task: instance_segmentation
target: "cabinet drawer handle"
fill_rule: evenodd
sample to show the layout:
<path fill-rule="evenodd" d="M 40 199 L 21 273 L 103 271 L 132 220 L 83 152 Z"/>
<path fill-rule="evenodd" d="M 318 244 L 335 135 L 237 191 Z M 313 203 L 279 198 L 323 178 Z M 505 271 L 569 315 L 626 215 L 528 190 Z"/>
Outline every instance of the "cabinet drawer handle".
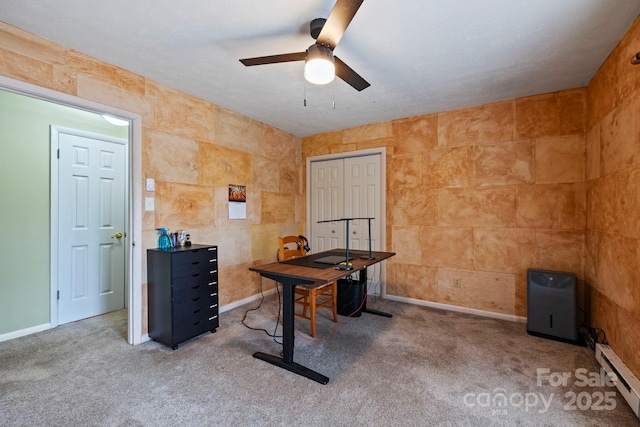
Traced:
<path fill-rule="evenodd" d="M 208 251 L 216 251 L 217 248 L 208 248 Z"/>
<path fill-rule="evenodd" d="M 212 316 L 214 317 L 210 317 L 209 320 L 210 321 L 217 318 L 219 316 Z"/>
<path fill-rule="evenodd" d="M 192 324 L 195 326 L 196 326 L 200 324 L 200 321 L 198 321 Z"/>
<path fill-rule="evenodd" d="M 200 288 L 200 285 L 196 285 L 198 286 L 193 286 L 192 289 L 195 289 L 193 290 Z"/>
<path fill-rule="evenodd" d="M 197 265 L 201 262 L 199 261 L 195 261 L 197 262 L 192 262 L 192 265 Z"/>
<path fill-rule="evenodd" d="M 209 286 L 212 286 L 217 284 L 217 282 L 213 281 L 215 282 L 211 282 L 207 285 Z"/>
<path fill-rule="evenodd" d="M 195 298 L 192 300 L 195 302 L 199 300 L 201 298 L 199 297 Z"/>
<path fill-rule="evenodd" d="M 213 296 L 211 297 L 216 296 L 219 294 L 215 293 L 211 293 L 210 296 Z"/>
<path fill-rule="evenodd" d="M 192 274 L 192 277 L 197 277 L 201 274 L 199 273 L 195 274 Z"/>
<path fill-rule="evenodd" d="M 214 304 L 209 307 L 211 308 L 217 307 L 217 304 Z"/>
<path fill-rule="evenodd" d="M 211 274 L 217 273 L 218 270 L 211 270 L 210 273 Z"/>
<path fill-rule="evenodd" d="M 216 259 L 210 259 L 209 262 L 211 263 L 217 261 Z"/>
<path fill-rule="evenodd" d="M 199 309 L 192 312 L 194 313 L 195 314 L 196 314 L 202 310 Z"/>

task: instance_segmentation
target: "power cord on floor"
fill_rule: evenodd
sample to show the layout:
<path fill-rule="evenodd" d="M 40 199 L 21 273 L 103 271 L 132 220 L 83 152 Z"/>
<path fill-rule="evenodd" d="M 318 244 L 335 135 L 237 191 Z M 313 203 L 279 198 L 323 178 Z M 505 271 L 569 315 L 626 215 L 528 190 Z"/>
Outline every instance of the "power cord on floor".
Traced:
<path fill-rule="evenodd" d="M 282 335 L 276 335 L 278 327 L 281 321 L 281 302 L 279 285 L 277 282 L 275 285 L 277 296 L 278 305 L 277 306 L 277 320 L 274 329 L 273 333 L 271 333 L 267 330 L 263 328 L 257 328 L 250 326 L 245 322 L 249 312 L 256 311 L 260 309 L 263 303 L 265 297 L 263 291 L 263 281 L 261 276 L 260 283 L 260 290 L 261 298 L 259 303 L 257 307 L 247 310 L 244 315 L 241 322 L 246 327 L 251 330 L 258 331 L 263 331 L 277 343 L 277 344 L 282 345 L 282 342 L 278 342 L 276 338 L 282 338 Z"/>
<path fill-rule="evenodd" d="M 582 337 L 585 343 L 590 347 L 592 351 L 595 351 L 596 344 L 607 344 L 606 333 L 601 329 L 587 326 L 587 316 L 585 312 L 582 308 L 578 307 L 583 317 L 581 324 L 578 328 L 578 330 Z"/>
<path fill-rule="evenodd" d="M 275 284 L 277 305 L 275 303 L 277 311 L 277 319 L 273 334 L 263 328 L 255 328 L 250 326 L 246 323 L 246 319 L 249 312 L 256 311 L 260 309 L 264 300 L 263 285 L 262 276 L 260 282 L 260 290 L 261 298 L 258 306 L 252 309 L 248 309 L 245 313 L 242 320 L 242 324 L 250 330 L 261 331 L 265 332 L 268 336 L 272 337 L 277 344 L 282 345 L 282 342 L 278 342 L 276 338 L 282 338 L 282 335 L 275 335 L 282 318 L 282 300 L 278 283 Z M 315 343 L 322 343 L 328 341 L 334 334 L 338 327 L 348 319 L 360 311 L 364 306 L 369 295 L 365 292 L 359 307 L 351 313 L 339 321 L 335 325 L 326 337 L 319 339 L 309 338 L 294 328 L 295 334 L 304 340 Z M 351 282 L 353 281 L 352 276 L 350 275 L 346 278 Z M 375 267 L 374 265 L 373 273 L 373 277 L 375 277 Z M 380 282 L 377 282 L 375 286 L 379 286 Z M 361 270 L 359 274 L 364 274 Z"/>
<path fill-rule="evenodd" d="M 583 327 L 579 329 L 586 344 L 590 347 L 592 351 L 595 351 L 596 344 L 600 343 L 603 344 L 607 344 L 606 334 L 603 330 L 599 328 L 589 327 Z"/>
<path fill-rule="evenodd" d="M 595 351 L 596 344 L 607 344 L 606 334 L 603 330 L 599 328 L 589 327 L 580 327 L 579 331 L 584 341 L 589 347 L 592 351 Z"/>

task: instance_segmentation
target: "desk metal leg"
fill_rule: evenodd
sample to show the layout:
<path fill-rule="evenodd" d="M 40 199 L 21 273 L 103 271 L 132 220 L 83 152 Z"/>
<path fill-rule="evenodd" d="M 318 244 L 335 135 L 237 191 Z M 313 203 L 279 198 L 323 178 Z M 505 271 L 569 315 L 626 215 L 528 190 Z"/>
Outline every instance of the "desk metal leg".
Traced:
<path fill-rule="evenodd" d="M 260 352 L 253 353 L 253 357 L 254 357 L 294 373 L 305 377 L 324 385 L 329 382 L 329 378 L 319 373 L 294 362 L 289 363 L 285 363 L 282 358 L 272 355 Z"/>
<path fill-rule="evenodd" d="M 391 318 L 392 316 L 391 314 L 372 309 L 368 309 L 367 306 L 368 293 L 367 284 L 367 268 L 364 268 L 361 272 L 361 277 L 364 276 L 363 281 L 365 299 L 361 311 L 367 313 L 381 316 Z"/>
<path fill-rule="evenodd" d="M 295 285 L 300 283 L 300 279 L 294 283 L 288 280 L 284 280 L 280 277 L 270 277 L 266 275 L 264 276 L 283 283 L 283 357 L 276 356 L 260 352 L 253 353 L 253 357 L 257 358 L 289 371 L 308 378 L 322 384 L 328 384 L 329 378 L 319 373 L 293 362 L 294 348 L 294 289 Z"/>

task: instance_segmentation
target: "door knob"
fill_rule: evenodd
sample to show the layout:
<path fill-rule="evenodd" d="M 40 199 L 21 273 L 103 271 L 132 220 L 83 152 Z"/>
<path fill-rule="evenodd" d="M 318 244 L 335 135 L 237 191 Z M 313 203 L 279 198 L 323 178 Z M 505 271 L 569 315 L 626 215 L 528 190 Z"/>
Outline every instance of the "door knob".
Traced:
<path fill-rule="evenodd" d="M 112 238 L 116 238 L 118 239 L 122 238 L 123 234 L 120 232 L 118 232 L 114 235 L 110 237 Z"/>

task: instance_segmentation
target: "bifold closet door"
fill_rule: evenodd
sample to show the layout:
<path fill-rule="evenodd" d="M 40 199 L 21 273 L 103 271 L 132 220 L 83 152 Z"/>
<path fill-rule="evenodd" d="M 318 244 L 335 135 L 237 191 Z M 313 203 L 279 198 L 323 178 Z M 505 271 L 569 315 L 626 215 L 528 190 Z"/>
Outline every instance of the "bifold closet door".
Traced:
<path fill-rule="evenodd" d="M 346 231 L 345 222 L 336 221 L 320 224 L 316 222 L 334 219 L 360 217 L 372 217 L 371 230 L 372 250 L 381 250 L 381 218 L 382 212 L 381 199 L 381 154 L 359 156 L 311 162 L 310 201 L 310 239 L 312 252 L 317 252 L 346 246 Z M 352 220 L 349 227 L 349 248 L 354 249 L 369 250 L 369 225 L 367 220 Z M 374 293 L 379 293 L 379 270 L 369 272 L 369 290 Z"/>

